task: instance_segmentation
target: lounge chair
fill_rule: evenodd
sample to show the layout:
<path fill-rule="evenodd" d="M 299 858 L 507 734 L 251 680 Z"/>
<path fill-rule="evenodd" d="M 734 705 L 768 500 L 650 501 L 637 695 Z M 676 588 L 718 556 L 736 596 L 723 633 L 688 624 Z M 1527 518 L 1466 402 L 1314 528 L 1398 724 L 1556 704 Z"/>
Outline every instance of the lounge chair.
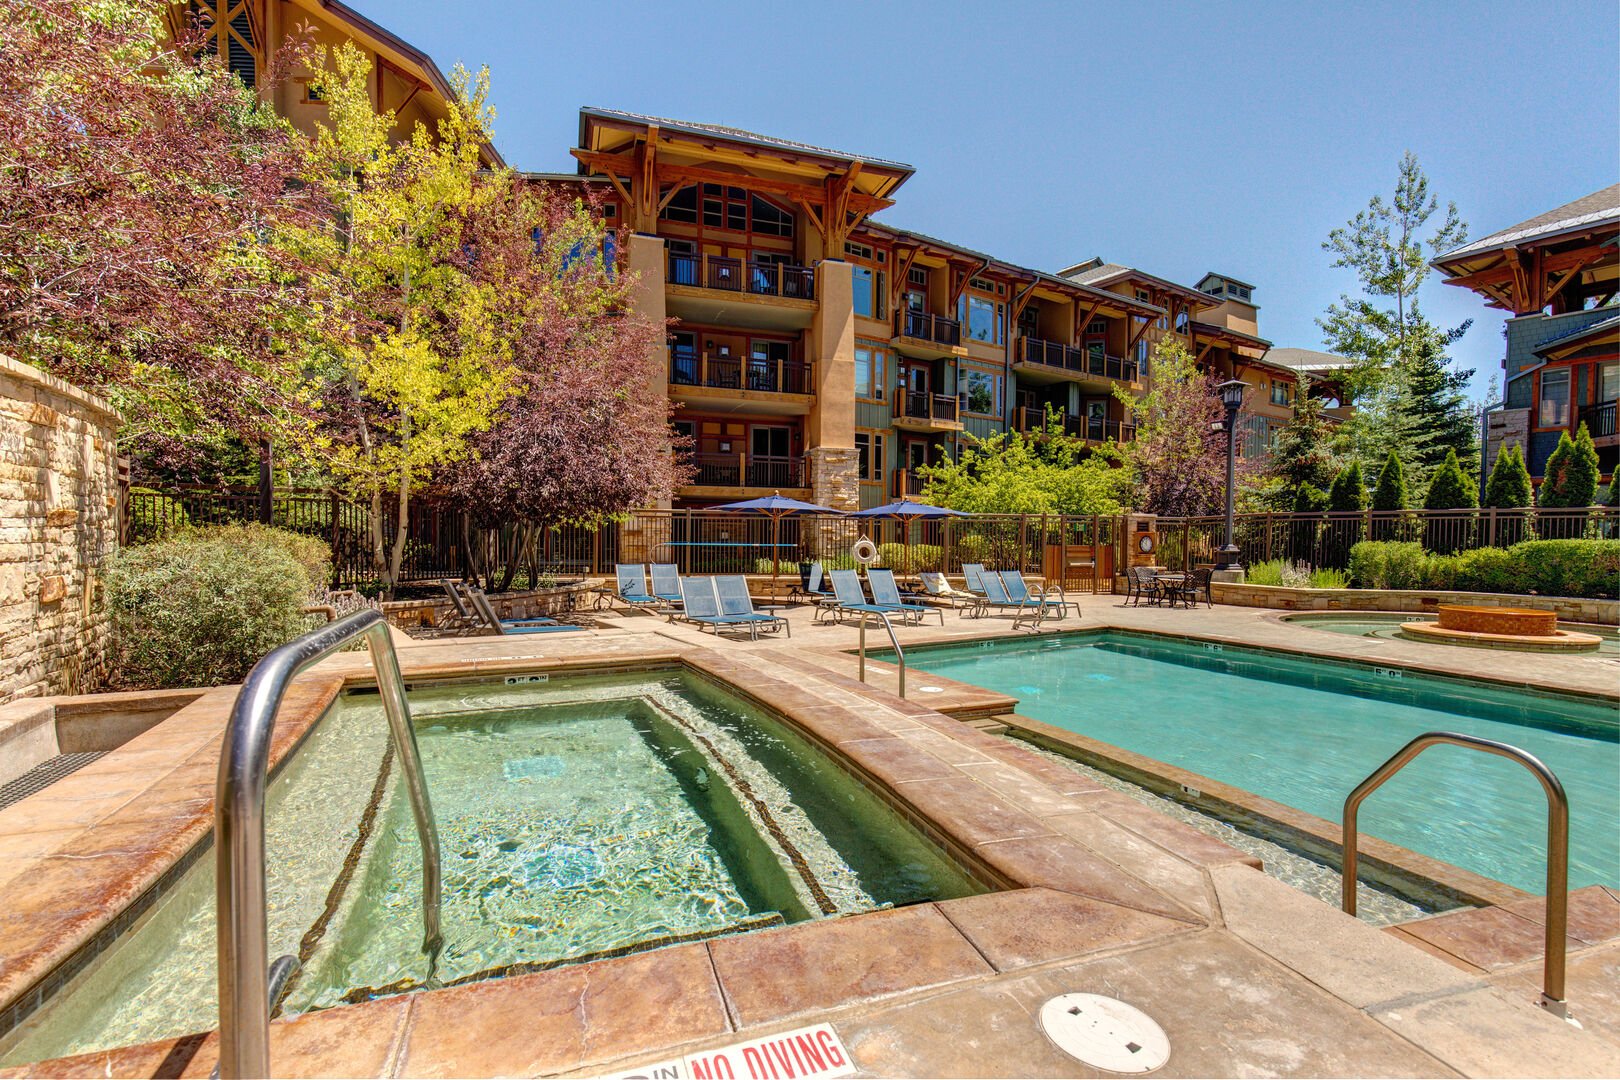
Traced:
<path fill-rule="evenodd" d="M 892 570 L 872 568 L 868 570 L 868 580 L 871 586 L 873 606 L 888 609 L 890 614 L 899 614 L 902 618 L 919 623 L 926 614 L 937 614 L 944 626 L 944 614 L 942 609 L 934 606 L 904 603 Z"/>
<path fill-rule="evenodd" d="M 715 579 L 711 577 L 681 577 L 680 582 L 682 597 L 682 610 L 680 618 L 698 625 L 700 629 L 707 627 L 718 636 L 719 630 L 723 628 L 747 628 L 752 638 L 757 638 L 760 621 L 773 618 L 765 615 L 724 615 L 721 611 Z"/>
<path fill-rule="evenodd" d="M 942 572 L 924 572 L 919 575 L 927 597 L 945 606 L 960 609 L 978 599 L 972 593 L 954 589 Z"/>
<path fill-rule="evenodd" d="M 818 561 L 811 563 L 807 584 L 797 588 L 798 593 L 808 599 L 815 607 L 813 619 L 818 622 L 827 613 L 832 610 L 835 594 L 825 589 L 825 580 L 823 564 Z"/>
<path fill-rule="evenodd" d="M 983 577 L 986 572 L 984 564 L 972 563 L 963 563 L 963 570 L 965 587 L 968 592 L 974 596 L 981 597 L 985 596 L 985 589 L 982 582 Z"/>
<path fill-rule="evenodd" d="M 439 583 L 453 605 L 453 612 L 443 625 L 443 629 L 454 630 L 476 629 L 480 627 L 481 620 L 468 604 L 457 583 L 448 578 L 442 578 Z"/>
<path fill-rule="evenodd" d="M 1011 612 L 1014 616 L 1013 628 L 1017 629 L 1021 623 L 1028 621 L 1032 628 L 1037 628 L 1045 611 L 1045 600 L 1038 595 L 1031 594 L 1021 601 L 1014 601 L 1009 594 L 1000 573 L 986 570 L 980 579 L 986 590 L 986 596 L 977 601 L 969 614 L 977 618 L 993 613 L 1001 614 Z"/>
<path fill-rule="evenodd" d="M 468 587 L 466 592 L 472 608 L 476 612 L 486 628 L 491 629 L 498 635 L 508 635 L 579 631 L 586 629 L 577 625 L 560 623 L 550 619 L 502 620 L 498 617 L 485 593 L 480 588 Z"/>
<path fill-rule="evenodd" d="M 681 596 L 678 568 L 676 564 L 653 563 L 650 567 L 651 586 L 650 595 L 667 605 L 680 606 Z"/>
<path fill-rule="evenodd" d="M 649 592 L 647 586 L 645 566 L 641 564 L 622 564 L 616 564 L 616 587 L 614 599 L 633 608 L 657 608 L 663 606 L 663 602 Z"/>
<path fill-rule="evenodd" d="M 830 574 L 835 596 L 833 603 L 829 606 L 834 618 L 839 618 L 846 612 L 862 615 L 875 614 L 905 616 L 904 612 L 898 611 L 895 607 L 868 603 L 857 572 L 853 570 L 833 570 Z"/>
<path fill-rule="evenodd" d="M 755 639 L 759 630 L 771 632 L 784 628 L 790 638 L 792 630 L 786 619 L 776 615 L 755 611 L 746 578 L 741 575 L 716 576 L 714 580 L 721 616 L 747 622 Z"/>
<path fill-rule="evenodd" d="M 1070 605 L 1061 587 L 1055 583 L 1046 585 L 1037 592 L 1031 592 L 1021 572 L 1017 570 L 1009 570 L 1001 573 L 1001 578 L 1011 601 L 1020 602 L 1033 598 L 1038 599 L 1047 605 L 1055 608 L 1056 614 L 1050 617 L 1061 619 L 1067 616 Z M 1054 592 L 1058 596 L 1055 601 L 1050 597 Z M 1078 615 L 1078 603 L 1072 605 Z"/>

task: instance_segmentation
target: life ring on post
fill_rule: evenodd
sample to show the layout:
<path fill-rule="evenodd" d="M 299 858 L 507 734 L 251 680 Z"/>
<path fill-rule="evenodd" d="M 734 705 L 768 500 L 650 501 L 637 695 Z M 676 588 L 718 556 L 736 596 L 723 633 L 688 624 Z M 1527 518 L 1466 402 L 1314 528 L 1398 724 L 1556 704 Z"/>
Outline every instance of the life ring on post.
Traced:
<path fill-rule="evenodd" d="M 878 551 L 876 546 L 870 538 L 862 537 L 852 546 L 851 553 L 854 559 L 864 565 L 870 565 L 878 560 Z"/>

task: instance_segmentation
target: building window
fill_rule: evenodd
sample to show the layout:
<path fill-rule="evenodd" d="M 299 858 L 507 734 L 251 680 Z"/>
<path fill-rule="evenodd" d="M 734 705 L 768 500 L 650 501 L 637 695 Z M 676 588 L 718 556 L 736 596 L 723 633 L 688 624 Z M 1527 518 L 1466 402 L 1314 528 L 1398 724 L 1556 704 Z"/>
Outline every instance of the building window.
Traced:
<path fill-rule="evenodd" d="M 1100 319 L 1093 319 L 1086 329 L 1086 335 L 1105 336 L 1108 328 L 1107 320 L 1098 318 Z"/>
<path fill-rule="evenodd" d="M 1600 364 L 1598 368 L 1597 389 L 1598 387 L 1597 403 L 1615 401 L 1620 395 L 1620 362 L 1611 361 Z"/>
<path fill-rule="evenodd" d="M 1230 296 L 1247 303 L 1251 297 L 1251 290 L 1245 287 L 1233 286 L 1229 286 L 1228 291 Z"/>
<path fill-rule="evenodd" d="M 858 472 L 861 480 L 881 482 L 884 478 L 884 436 L 878 433 L 858 432 L 854 435 L 858 459 Z"/>
<path fill-rule="evenodd" d="M 1185 335 L 1188 333 L 1190 321 L 1188 313 L 1186 309 L 1181 309 L 1176 312 L 1175 319 L 1175 329 L 1178 334 Z"/>
<path fill-rule="evenodd" d="M 855 350 L 855 393 L 858 398 L 870 400 L 882 401 L 886 383 L 886 353 L 884 349 L 866 345 L 858 344 Z"/>
<path fill-rule="evenodd" d="M 1540 401 L 1538 427 L 1568 427 L 1570 412 L 1570 370 L 1566 369 L 1543 370 L 1540 377 Z"/>
<path fill-rule="evenodd" d="M 874 251 L 870 246 L 851 242 L 845 242 L 845 255 L 870 260 L 874 258 Z"/>
<path fill-rule="evenodd" d="M 869 267 L 855 264 L 852 273 L 853 305 L 855 314 L 869 318 L 880 319 L 885 318 L 885 306 L 883 293 L 884 274 Z"/>
<path fill-rule="evenodd" d="M 698 189 L 694 184 L 680 189 L 665 206 L 660 215 L 661 219 L 674 222 L 696 224 L 698 219 Z"/>
<path fill-rule="evenodd" d="M 794 219 L 792 214 L 768 202 L 756 195 L 751 197 L 750 208 L 752 223 L 752 231 L 759 234 L 791 238 L 794 234 Z"/>
<path fill-rule="evenodd" d="M 1292 404 L 1293 392 L 1293 387 L 1289 384 L 1279 381 L 1272 381 L 1270 388 L 1270 400 L 1272 405 L 1281 406 L 1287 406 Z"/>
<path fill-rule="evenodd" d="M 926 289 L 929 279 L 929 272 L 927 267 L 922 267 L 914 266 L 908 269 L 908 285 Z"/>
<path fill-rule="evenodd" d="M 1004 319 L 1005 305 L 986 298 L 964 293 L 959 309 L 959 320 L 964 323 L 968 338 L 979 341 L 1000 344 L 1004 342 Z"/>
<path fill-rule="evenodd" d="M 967 412 L 998 417 L 1002 415 L 1003 378 L 980 370 L 963 368 L 959 376 L 959 386 L 962 409 Z"/>
<path fill-rule="evenodd" d="M 1136 358 L 1140 371 L 1145 374 L 1148 362 L 1149 350 L 1148 343 L 1144 337 L 1138 339 L 1136 347 Z"/>

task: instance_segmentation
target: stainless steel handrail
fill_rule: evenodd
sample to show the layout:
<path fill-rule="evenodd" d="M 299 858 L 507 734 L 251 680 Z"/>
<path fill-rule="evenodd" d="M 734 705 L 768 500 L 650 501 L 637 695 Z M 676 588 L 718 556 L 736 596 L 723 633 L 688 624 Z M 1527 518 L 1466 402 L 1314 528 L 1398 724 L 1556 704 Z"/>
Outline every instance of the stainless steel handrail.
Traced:
<path fill-rule="evenodd" d="M 896 656 L 898 671 L 898 697 L 906 698 L 906 662 L 904 652 L 895 633 L 892 623 L 888 615 L 882 612 L 862 612 L 859 640 L 859 680 L 866 683 L 866 624 L 868 614 L 880 619 L 886 629 Z"/>
<path fill-rule="evenodd" d="M 1357 813 L 1363 800 L 1425 749 L 1437 745 L 1457 745 L 1508 758 L 1525 766 L 1540 782 L 1548 801 L 1544 982 L 1540 1005 L 1564 1019 L 1569 1017 L 1565 996 L 1566 934 L 1568 913 L 1568 798 L 1557 776 L 1533 755 L 1509 744 L 1453 732 L 1428 732 L 1413 739 L 1351 791 L 1344 804 L 1343 831 L 1342 910 L 1355 916 L 1358 851 Z"/>
<path fill-rule="evenodd" d="M 424 952 L 435 952 L 441 944 L 440 918 L 441 872 L 437 831 L 406 698 L 403 679 L 384 615 L 369 609 L 325 625 L 270 652 L 255 665 L 239 691 L 225 733 L 217 779 L 215 825 L 220 1042 L 220 1074 L 227 1079 L 269 1076 L 269 1028 L 271 997 L 268 946 L 264 813 L 270 748 L 278 708 L 293 678 L 312 664 L 359 637 L 367 637 L 380 694 L 409 793 L 423 855 Z"/>

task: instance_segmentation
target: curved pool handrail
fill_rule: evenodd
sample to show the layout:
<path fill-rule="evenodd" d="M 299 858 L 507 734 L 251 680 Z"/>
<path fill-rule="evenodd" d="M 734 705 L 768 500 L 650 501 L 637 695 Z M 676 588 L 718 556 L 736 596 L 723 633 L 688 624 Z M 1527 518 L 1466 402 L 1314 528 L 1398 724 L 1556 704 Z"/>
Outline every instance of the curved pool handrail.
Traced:
<path fill-rule="evenodd" d="M 216 789 L 215 828 L 220 1044 L 219 1075 L 226 1078 L 269 1077 L 270 971 L 268 945 L 264 815 L 270 748 L 279 706 L 293 678 L 309 666 L 359 637 L 367 638 L 380 695 L 407 784 L 423 854 L 424 952 L 436 951 L 442 940 L 440 926 L 441 872 L 438 837 L 398 661 L 383 614 L 368 609 L 324 625 L 266 654 L 243 681 L 225 731 Z"/>
<path fill-rule="evenodd" d="M 898 671 L 898 696 L 902 699 L 906 697 L 906 663 L 904 651 L 900 644 L 889 616 L 883 612 L 870 612 L 862 611 L 861 616 L 858 651 L 859 657 L 859 681 L 866 682 L 866 631 L 867 615 L 872 615 L 879 619 L 887 631 L 895 654 Z"/>
<path fill-rule="evenodd" d="M 1342 907 L 1352 917 L 1357 911 L 1358 811 L 1364 799 L 1422 752 L 1434 745 L 1456 745 L 1504 757 L 1524 765 L 1539 781 L 1547 797 L 1547 870 L 1543 990 L 1540 1005 L 1562 1018 L 1569 1017 L 1565 997 L 1566 935 L 1568 912 L 1568 849 L 1569 809 L 1567 796 L 1557 776 L 1534 755 L 1509 744 L 1456 732 L 1430 732 L 1417 736 L 1354 788 L 1345 801 L 1343 815 Z"/>

